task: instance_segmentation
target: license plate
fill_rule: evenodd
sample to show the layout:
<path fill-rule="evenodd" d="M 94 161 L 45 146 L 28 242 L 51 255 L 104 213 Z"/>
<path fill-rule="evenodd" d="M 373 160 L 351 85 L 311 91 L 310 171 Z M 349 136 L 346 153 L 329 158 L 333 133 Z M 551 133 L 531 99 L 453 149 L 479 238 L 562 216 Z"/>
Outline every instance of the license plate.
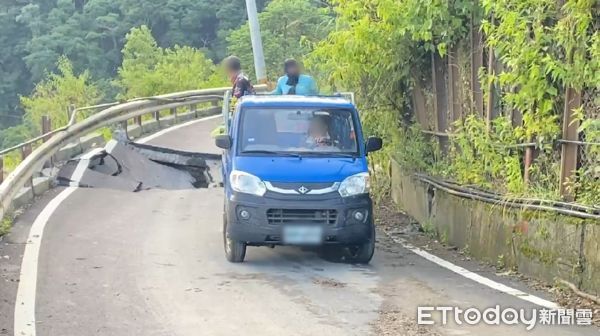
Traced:
<path fill-rule="evenodd" d="M 294 245 L 320 245 L 322 242 L 323 231 L 322 227 L 318 226 L 299 226 L 296 225 L 292 226 L 285 226 L 283 229 L 283 240 L 285 244 Z"/>

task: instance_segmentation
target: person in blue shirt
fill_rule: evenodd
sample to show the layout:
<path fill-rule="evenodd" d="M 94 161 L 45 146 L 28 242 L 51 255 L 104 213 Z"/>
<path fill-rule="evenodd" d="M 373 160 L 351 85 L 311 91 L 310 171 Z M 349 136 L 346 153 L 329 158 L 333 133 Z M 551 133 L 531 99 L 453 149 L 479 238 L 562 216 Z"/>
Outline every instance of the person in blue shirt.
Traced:
<path fill-rule="evenodd" d="M 318 89 L 315 81 L 311 76 L 305 75 L 300 73 L 300 67 L 297 61 L 293 59 L 289 59 L 284 62 L 284 67 L 285 75 L 279 78 L 276 89 L 272 93 L 276 95 L 303 95 L 307 96 L 314 95 L 318 95 Z"/>

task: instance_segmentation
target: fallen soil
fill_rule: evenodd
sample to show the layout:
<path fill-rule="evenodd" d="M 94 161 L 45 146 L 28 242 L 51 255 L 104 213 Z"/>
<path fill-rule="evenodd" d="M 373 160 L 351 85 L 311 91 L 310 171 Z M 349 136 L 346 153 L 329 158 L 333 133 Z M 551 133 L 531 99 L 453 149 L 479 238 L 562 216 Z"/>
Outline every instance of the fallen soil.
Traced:
<path fill-rule="evenodd" d="M 400 310 L 396 310 L 392 307 L 385 307 L 385 304 L 380 311 L 378 319 L 371 324 L 374 335 L 381 336 L 396 336 L 400 335 L 407 336 L 419 336 L 423 335 L 432 336 L 439 336 L 441 335 L 430 327 L 418 325 L 414 318 L 409 317 Z"/>

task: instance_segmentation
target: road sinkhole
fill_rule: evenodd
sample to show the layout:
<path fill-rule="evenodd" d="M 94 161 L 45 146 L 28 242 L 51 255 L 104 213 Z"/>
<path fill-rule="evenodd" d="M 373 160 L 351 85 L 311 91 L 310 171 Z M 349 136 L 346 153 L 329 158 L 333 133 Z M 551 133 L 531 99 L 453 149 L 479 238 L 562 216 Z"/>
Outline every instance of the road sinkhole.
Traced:
<path fill-rule="evenodd" d="M 123 142 L 112 140 L 104 148 L 94 151 L 66 163 L 59 171 L 57 178 L 58 184 L 62 186 L 75 186 L 80 187 L 113 189 L 136 192 L 153 189 L 171 189 L 169 190 L 218 187 L 222 185 L 220 176 L 221 158 L 219 154 L 195 153 L 182 151 L 131 142 Z"/>

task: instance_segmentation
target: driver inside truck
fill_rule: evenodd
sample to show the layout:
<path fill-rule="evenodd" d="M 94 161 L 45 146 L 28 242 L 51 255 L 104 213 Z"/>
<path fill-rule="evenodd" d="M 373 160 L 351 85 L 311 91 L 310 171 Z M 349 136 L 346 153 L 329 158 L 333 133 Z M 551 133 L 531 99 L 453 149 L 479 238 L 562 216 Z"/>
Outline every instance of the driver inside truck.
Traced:
<path fill-rule="evenodd" d="M 308 134 L 306 144 L 310 147 L 314 148 L 319 147 L 332 146 L 333 142 L 331 138 L 329 133 L 328 118 L 322 115 L 315 115 L 310 121 L 308 130 Z"/>

